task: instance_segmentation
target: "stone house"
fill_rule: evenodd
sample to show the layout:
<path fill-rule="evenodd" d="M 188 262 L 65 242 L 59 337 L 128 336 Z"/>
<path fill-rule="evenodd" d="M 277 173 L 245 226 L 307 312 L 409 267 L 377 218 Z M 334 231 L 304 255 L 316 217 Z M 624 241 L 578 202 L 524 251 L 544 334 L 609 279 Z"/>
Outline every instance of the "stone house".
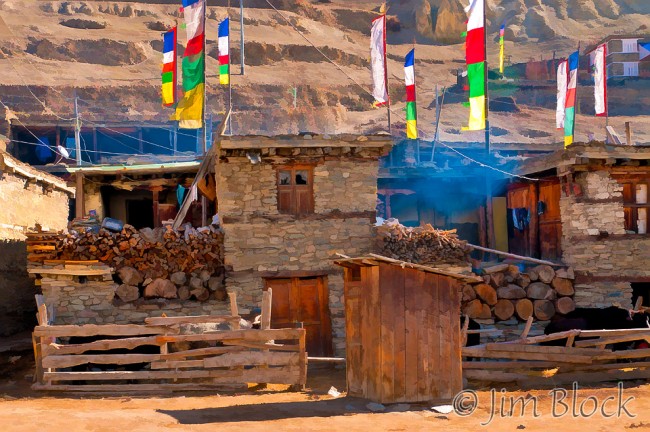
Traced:
<path fill-rule="evenodd" d="M 273 138 L 256 136 L 226 137 L 221 141 L 216 164 L 217 204 L 224 236 L 224 263 L 226 267 L 226 289 L 237 292 L 243 313 L 260 304 L 263 290 L 272 288 L 272 326 L 294 326 L 300 323 L 307 329 L 307 348 L 310 355 L 343 355 L 345 347 L 345 310 L 343 300 L 343 271 L 332 262 L 339 253 L 358 257 L 371 251 L 373 244 L 372 226 L 375 220 L 379 158 L 391 148 L 390 136 L 319 136 L 305 135 Z"/>
<path fill-rule="evenodd" d="M 575 144 L 566 149 L 541 157 L 529 159 L 520 165 L 517 172 L 529 176 L 540 178 L 540 185 L 545 183 L 554 184 L 557 192 L 549 195 L 549 200 L 555 200 L 559 210 L 559 235 L 547 241 L 554 242 L 563 262 L 573 267 L 575 274 L 575 299 L 577 307 L 606 307 L 617 304 L 629 308 L 636 302 L 638 297 L 643 297 L 643 305 L 650 306 L 650 237 L 647 233 L 647 218 L 650 207 L 647 198 L 650 181 L 650 147 L 605 145 L 601 143 Z M 534 196 L 529 202 L 531 209 L 536 207 L 540 199 Z M 528 186 L 523 182 L 516 182 L 523 186 Z"/>
<path fill-rule="evenodd" d="M 650 64 L 647 62 L 641 62 L 640 48 L 640 44 L 650 41 L 650 35 L 638 34 L 632 34 L 628 35 L 621 34 L 617 35 L 610 35 L 592 47 L 589 47 L 585 53 L 590 55 L 590 65 L 593 64 L 593 59 L 594 51 L 600 44 L 606 44 L 607 52 L 606 65 L 607 63 L 607 77 L 612 78 L 650 76 Z"/>
<path fill-rule="evenodd" d="M 27 275 L 27 246 L 25 233 L 39 226 L 46 230 L 61 230 L 67 227 L 69 211 L 69 200 L 74 197 L 74 189 L 67 187 L 65 181 L 20 162 L 4 151 L 0 149 L 0 335 L 8 335 L 30 327 L 35 321 L 34 315 L 36 308 L 34 300 L 35 289 L 33 280 Z"/>

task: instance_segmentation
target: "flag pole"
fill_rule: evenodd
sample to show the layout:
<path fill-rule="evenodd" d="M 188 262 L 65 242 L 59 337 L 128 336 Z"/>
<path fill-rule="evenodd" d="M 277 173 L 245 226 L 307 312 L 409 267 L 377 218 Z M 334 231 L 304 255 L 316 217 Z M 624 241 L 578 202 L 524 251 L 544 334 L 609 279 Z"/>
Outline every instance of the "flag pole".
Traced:
<path fill-rule="evenodd" d="M 489 87 L 488 83 L 489 69 L 489 65 L 487 57 L 487 28 L 486 21 L 485 4 L 485 0 L 484 0 L 483 11 L 483 18 L 484 40 L 485 64 L 485 75 L 484 79 L 485 91 L 485 104 L 484 108 L 485 112 L 485 147 L 487 154 L 490 154 L 490 138 L 489 115 L 489 92 L 488 94 Z"/>
<path fill-rule="evenodd" d="M 229 64 L 228 67 L 228 71 L 229 79 L 228 77 L 229 93 L 229 108 L 232 113 L 232 93 L 231 64 Z M 229 63 L 230 63 L 231 42 L 230 44 L 231 39 L 230 34 L 230 21 L 228 17 L 228 53 Z M 232 127 L 232 114 L 227 121 L 229 121 L 228 126 L 229 134 L 231 135 L 233 134 Z"/>
<path fill-rule="evenodd" d="M 387 65 L 387 46 L 386 21 L 387 19 L 386 12 L 384 12 L 383 26 L 384 26 L 383 30 L 384 58 L 384 62 L 385 82 L 387 97 L 387 112 L 388 132 L 392 137 L 391 114 L 391 102 L 390 97 L 388 76 Z"/>
<path fill-rule="evenodd" d="M 203 46 L 204 66 L 203 75 L 204 91 L 202 116 L 203 132 L 203 155 L 207 154 L 207 127 L 206 120 L 207 98 L 207 82 L 206 65 L 207 61 L 206 48 L 206 37 L 207 5 L 207 0 L 203 0 L 204 2 L 203 9 L 204 11 L 202 19 L 203 23 Z M 201 199 L 201 204 L 202 226 L 206 226 L 208 223 L 208 201 L 206 196 L 202 194 Z"/>
<path fill-rule="evenodd" d="M 577 120 L 578 108 L 578 96 L 577 89 L 578 91 L 579 71 L 579 63 L 580 51 L 581 41 L 579 41 L 577 50 L 578 58 L 578 64 L 576 70 L 576 77 L 575 98 L 575 102 L 574 113 L 572 133 L 572 144 L 575 143 L 575 136 Z M 569 75 L 570 73 L 570 64 L 569 66 Z"/>

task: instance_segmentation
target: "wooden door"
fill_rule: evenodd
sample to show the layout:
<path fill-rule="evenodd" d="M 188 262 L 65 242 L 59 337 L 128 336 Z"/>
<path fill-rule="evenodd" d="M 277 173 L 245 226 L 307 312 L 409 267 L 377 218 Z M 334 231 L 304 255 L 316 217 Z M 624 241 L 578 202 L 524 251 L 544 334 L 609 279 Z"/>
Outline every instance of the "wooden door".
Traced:
<path fill-rule="evenodd" d="M 310 356 L 332 356 L 332 344 L 331 323 L 329 311 L 327 284 L 324 277 L 303 278 L 266 279 L 266 288 L 272 288 L 273 293 L 272 298 L 271 328 L 294 328 L 301 323 L 306 330 L 306 348 Z"/>
<path fill-rule="evenodd" d="M 560 199 L 561 191 L 559 181 L 549 182 L 540 182 L 539 187 L 539 201 L 544 203 L 545 211 L 539 217 L 539 232 L 540 258 L 548 260 L 559 260 L 562 255 L 561 246 L 562 228 L 560 210 Z"/>

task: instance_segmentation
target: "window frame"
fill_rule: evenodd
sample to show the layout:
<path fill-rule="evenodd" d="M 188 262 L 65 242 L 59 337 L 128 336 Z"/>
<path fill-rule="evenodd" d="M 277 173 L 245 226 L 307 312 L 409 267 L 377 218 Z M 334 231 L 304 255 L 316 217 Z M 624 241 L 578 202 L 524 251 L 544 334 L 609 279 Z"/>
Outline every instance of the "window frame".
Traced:
<path fill-rule="evenodd" d="M 299 217 L 315 213 L 314 192 L 313 184 L 314 182 L 314 164 L 293 164 L 289 165 L 277 166 L 276 171 L 277 207 L 279 213 L 291 215 Z M 295 183 L 296 179 L 296 174 L 300 171 L 306 171 L 308 177 L 306 185 L 299 185 Z M 289 171 L 291 173 L 289 185 L 284 185 L 280 183 L 281 172 Z M 281 196 L 284 192 L 289 194 L 289 204 L 287 209 L 283 207 Z M 300 198 L 305 198 L 306 195 L 307 201 L 301 211 Z"/>
<path fill-rule="evenodd" d="M 624 227 L 626 231 L 633 231 L 637 235 L 650 235 L 649 227 L 646 225 L 646 234 L 638 234 L 638 208 L 645 208 L 647 216 L 650 216 L 650 199 L 644 204 L 636 203 L 636 191 L 637 185 L 644 184 L 647 186 L 650 194 L 650 177 L 639 177 L 637 178 L 617 178 L 618 183 L 623 187 L 623 207 L 625 214 Z M 633 201 L 626 200 L 626 195 L 625 188 L 630 186 L 631 190 L 630 194 L 632 197 Z"/>

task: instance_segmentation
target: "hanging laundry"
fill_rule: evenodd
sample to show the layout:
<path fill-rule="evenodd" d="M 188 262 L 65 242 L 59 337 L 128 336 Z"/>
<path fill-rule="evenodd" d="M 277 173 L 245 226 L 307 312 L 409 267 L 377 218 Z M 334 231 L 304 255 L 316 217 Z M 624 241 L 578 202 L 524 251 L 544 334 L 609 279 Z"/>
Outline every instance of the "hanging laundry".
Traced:
<path fill-rule="evenodd" d="M 513 223 L 513 227 L 520 231 L 524 231 L 528 226 L 530 222 L 530 213 L 527 208 L 515 208 L 513 209 L 508 209 L 509 213 L 509 217 L 510 217 Z"/>

